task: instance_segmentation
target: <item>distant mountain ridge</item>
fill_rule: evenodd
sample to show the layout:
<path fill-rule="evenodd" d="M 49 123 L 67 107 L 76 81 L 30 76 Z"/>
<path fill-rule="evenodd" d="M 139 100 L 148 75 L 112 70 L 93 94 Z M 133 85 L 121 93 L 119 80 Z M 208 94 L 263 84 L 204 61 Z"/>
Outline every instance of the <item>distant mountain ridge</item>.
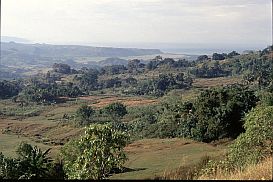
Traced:
<path fill-rule="evenodd" d="M 6 36 L 1 36 L 1 42 L 10 42 L 25 43 L 31 43 L 31 41 L 23 38 L 18 37 Z"/>
<path fill-rule="evenodd" d="M 83 46 L 79 45 L 62 45 L 40 44 L 27 44 L 11 42 L 1 42 L 1 52 L 4 56 L 11 54 L 23 54 L 36 56 L 43 57 L 117 57 L 136 56 L 156 54 L 161 54 L 162 52 L 158 49 L 148 49 L 128 48 L 124 48 L 102 47 Z"/>

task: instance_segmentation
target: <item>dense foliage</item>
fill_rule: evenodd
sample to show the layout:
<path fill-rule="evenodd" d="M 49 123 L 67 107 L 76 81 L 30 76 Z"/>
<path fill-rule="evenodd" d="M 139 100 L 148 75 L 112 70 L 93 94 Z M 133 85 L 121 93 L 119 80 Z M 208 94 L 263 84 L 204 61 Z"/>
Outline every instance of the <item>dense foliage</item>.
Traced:
<path fill-rule="evenodd" d="M 242 119 L 249 110 L 256 105 L 257 99 L 253 91 L 244 86 L 234 86 L 226 87 L 219 89 L 213 89 L 202 92 L 198 98 L 193 103 L 189 102 L 182 103 L 178 98 L 171 99 L 170 101 L 163 103 L 160 109 L 155 110 L 149 112 L 149 110 L 145 111 L 140 118 L 132 123 L 133 132 L 138 136 L 149 137 L 158 137 L 162 138 L 169 137 L 184 137 L 207 142 L 227 137 L 231 137 L 236 138 L 243 130 L 243 124 Z"/>
<path fill-rule="evenodd" d="M 10 98 L 14 96 L 18 95 L 18 94 L 22 89 L 22 84 L 21 86 L 20 82 L 16 81 L 9 81 L 3 80 L 5 81 L 0 81 L 0 99 L 5 99 Z"/>
<path fill-rule="evenodd" d="M 267 156 L 272 156 L 273 152 L 272 153 L 273 142 L 272 144 L 273 138 L 273 132 L 272 128 L 273 124 L 273 106 L 265 106 L 263 107 L 258 107 L 250 111 L 246 116 L 245 120 L 244 127 L 246 131 L 239 136 L 235 141 L 235 143 L 231 145 L 228 157 L 228 161 L 235 167 L 244 168 L 247 164 L 256 163 L 262 159 Z"/>
<path fill-rule="evenodd" d="M 197 77 L 202 78 L 209 78 L 222 77 L 231 75 L 231 72 L 229 70 L 225 70 L 222 65 L 220 65 L 219 61 L 216 61 L 212 63 L 214 64 L 209 64 L 206 62 L 202 63 L 200 67 L 196 67 L 192 69 L 191 70 L 190 72 Z"/>
<path fill-rule="evenodd" d="M 78 87 L 70 83 L 66 85 L 49 84 L 43 83 L 36 83 L 26 86 L 15 100 L 15 101 L 19 100 L 27 102 L 34 102 L 40 104 L 51 103 L 55 103 L 62 99 L 59 98 L 62 97 L 75 97 L 81 95 L 82 93 Z"/>

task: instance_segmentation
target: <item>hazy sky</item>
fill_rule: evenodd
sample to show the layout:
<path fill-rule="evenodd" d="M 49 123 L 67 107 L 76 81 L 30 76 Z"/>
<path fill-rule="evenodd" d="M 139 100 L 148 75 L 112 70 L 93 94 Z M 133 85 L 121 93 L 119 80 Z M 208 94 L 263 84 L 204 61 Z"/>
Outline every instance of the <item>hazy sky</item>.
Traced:
<path fill-rule="evenodd" d="M 67 43 L 83 43 L 109 45 L 125 45 L 157 43 L 197 44 L 201 43 L 210 44 L 230 44 L 253 45 L 267 45 L 271 44 L 272 31 L 271 18 L 272 11 L 271 0 L 2 0 L 1 15 L 1 34 L 5 36 L 14 36 L 28 39 L 34 42 L 62 44 Z"/>

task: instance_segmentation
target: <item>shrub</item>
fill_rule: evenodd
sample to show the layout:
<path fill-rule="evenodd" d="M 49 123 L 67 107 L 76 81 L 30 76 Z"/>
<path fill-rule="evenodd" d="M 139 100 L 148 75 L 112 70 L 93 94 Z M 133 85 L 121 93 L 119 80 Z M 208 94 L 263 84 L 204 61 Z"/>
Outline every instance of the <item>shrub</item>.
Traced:
<path fill-rule="evenodd" d="M 128 140 L 128 137 L 125 133 L 113 130 L 109 125 L 105 125 L 95 124 L 87 127 L 85 133 L 80 139 L 67 143 L 61 151 L 62 156 L 65 163 L 64 168 L 67 173 L 69 179 L 102 179 L 107 177 L 111 171 L 115 168 L 121 168 L 127 158 L 123 150 Z"/>
<path fill-rule="evenodd" d="M 107 114 L 111 116 L 118 117 L 122 117 L 126 114 L 128 113 L 126 109 L 126 106 L 124 104 L 117 102 L 116 103 L 112 103 L 107 106 L 103 108 L 103 111 Z"/>
<path fill-rule="evenodd" d="M 76 112 L 77 117 L 81 120 L 80 121 L 79 125 L 85 125 L 90 123 L 91 119 L 92 115 L 93 116 L 95 112 L 95 110 L 91 109 L 93 108 L 87 105 L 82 105 Z"/>
<path fill-rule="evenodd" d="M 244 126 L 246 131 L 240 135 L 230 147 L 226 156 L 223 156 L 221 160 L 211 160 L 207 163 L 206 167 L 201 170 L 200 174 L 211 179 L 218 175 L 228 175 L 236 171 L 243 171 L 249 166 L 255 165 L 261 161 L 265 158 L 272 155 L 272 147 L 273 133 L 272 129 L 273 123 L 273 106 L 261 106 L 251 110 L 245 117 L 245 122 Z"/>
<path fill-rule="evenodd" d="M 244 127 L 246 130 L 246 132 L 242 134 L 237 138 L 235 142 L 231 147 L 229 152 L 228 159 L 233 165 L 233 166 L 243 168 L 248 164 L 260 162 L 259 161 L 268 155 L 272 155 L 272 150 L 273 132 L 272 128 L 273 124 L 273 107 L 271 106 L 263 107 L 258 107 L 252 110 L 246 115 Z"/>

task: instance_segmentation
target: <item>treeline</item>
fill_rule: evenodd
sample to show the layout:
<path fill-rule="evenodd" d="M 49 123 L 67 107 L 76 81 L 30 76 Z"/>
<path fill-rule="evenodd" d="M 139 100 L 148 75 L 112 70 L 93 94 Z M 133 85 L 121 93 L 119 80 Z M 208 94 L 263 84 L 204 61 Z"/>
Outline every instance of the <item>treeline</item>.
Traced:
<path fill-rule="evenodd" d="M 53 103 L 60 101 L 60 97 L 77 97 L 81 95 L 85 95 L 92 91 L 100 90 L 110 88 L 116 88 L 120 87 L 124 88 L 122 92 L 126 94 L 141 95 L 145 95 L 162 96 L 168 91 L 172 89 L 187 89 L 191 87 L 192 81 L 190 77 L 186 76 L 182 73 L 176 75 L 170 74 L 161 74 L 158 78 L 154 78 L 150 80 L 146 80 L 139 82 L 135 78 L 131 77 L 120 79 L 119 77 L 103 80 L 98 80 L 98 71 L 93 69 L 89 69 L 79 76 L 75 76 L 72 82 L 63 82 L 59 83 L 53 82 L 48 82 L 48 77 L 45 78 L 31 79 L 23 81 L 12 82 L 10 81 L 1 81 L 0 84 L 1 90 L 0 94 L 2 99 L 13 98 L 13 101 L 22 103 L 33 102 L 40 104 Z"/>
<path fill-rule="evenodd" d="M 76 97 L 82 94 L 83 94 L 80 89 L 76 86 L 73 86 L 73 83 L 69 83 L 65 85 L 49 84 L 39 82 L 37 83 L 33 83 L 29 85 L 26 85 L 18 95 L 13 98 L 13 101 L 22 103 L 33 102 L 40 104 L 52 103 L 56 103 L 61 100 L 60 97 Z"/>
<path fill-rule="evenodd" d="M 257 73 L 254 72 L 260 72 L 261 70 L 265 70 L 272 67 L 272 55 L 270 58 L 270 54 L 272 51 L 272 46 L 270 46 L 261 51 L 253 52 L 247 54 L 241 55 L 234 51 L 228 54 L 224 53 L 221 54 L 215 53 L 212 56 L 212 60 L 206 55 L 202 55 L 197 58 L 195 66 L 190 69 L 191 74 L 198 78 L 211 78 L 227 76 L 243 75 L 246 77 L 252 77 L 250 76 Z"/>
<path fill-rule="evenodd" d="M 9 81 L 3 80 L 5 81 L 0 81 L 0 99 L 5 99 L 18 95 L 19 93 L 22 89 L 22 85 L 20 80 L 16 81 Z"/>
<path fill-rule="evenodd" d="M 120 88 L 121 92 L 125 94 L 140 95 L 162 96 L 172 89 L 187 89 L 191 88 L 194 77 L 199 78 L 211 78 L 229 76 L 242 75 L 246 84 L 253 84 L 262 87 L 269 85 L 272 87 L 272 72 L 273 62 L 270 56 L 272 53 L 272 45 L 264 50 L 243 55 L 239 55 L 234 51 L 228 54 L 225 61 L 214 60 L 210 60 L 207 55 L 202 55 L 198 57 L 196 61 L 190 62 L 184 59 L 176 61 L 170 58 L 163 59 L 161 56 L 157 56 L 152 60 L 146 64 L 136 59 L 129 61 L 127 66 L 119 65 L 105 66 L 100 69 L 88 68 L 83 68 L 79 70 L 75 70 L 66 64 L 53 64 L 53 71 L 32 79 L 27 79 L 15 81 L 0 81 L 0 98 L 3 99 L 14 97 L 14 101 L 45 103 L 51 103 L 58 102 L 59 97 L 75 97 L 88 94 L 92 91 L 114 88 Z M 161 74 L 156 77 L 144 80 L 136 79 L 141 75 L 151 72 L 160 68 L 160 72 L 166 69 L 173 68 L 173 74 Z M 71 77 L 64 81 L 63 78 Z"/>
<path fill-rule="evenodd" d="M 148 138 L 152 138 L 157 137 L 162 138 L 171 137 L 183 137 L 205 142 L 209 142 L 215 140 L 228 137 L 235 138 L 243 131 L 243 126 L 242 119 L 247 112 L 256 105 L 258 99 L 255 95 L 254 91 L 244 86 L 233 85 L 235 86 L 231 86 L 222 88 L 206 90 L 199 95 L 195 101 L 191 102 L 181 102 L 179 98 L 173 98 L 169 101 L 161 104 L 161 106 L 149 106 L 150 108 L 139 109 L 140 114 L 138 118 L 131 122 L 132 126 L 132 135 L 137 137 Z"/>

